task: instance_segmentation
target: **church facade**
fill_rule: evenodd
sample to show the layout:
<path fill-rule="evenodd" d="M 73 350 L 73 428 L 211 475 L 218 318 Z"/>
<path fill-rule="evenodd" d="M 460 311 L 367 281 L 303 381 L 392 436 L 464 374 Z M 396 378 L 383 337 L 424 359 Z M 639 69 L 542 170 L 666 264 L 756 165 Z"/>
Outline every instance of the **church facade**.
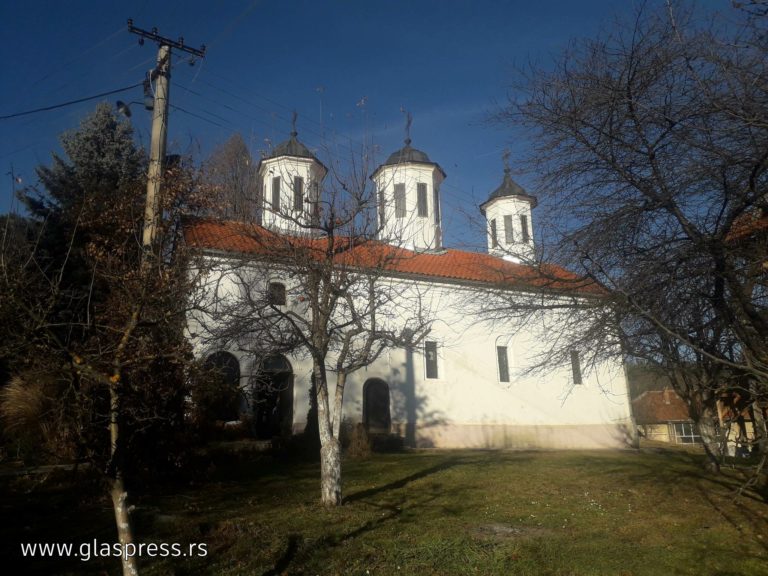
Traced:
<path fill-rule="evenodd" d="M 557 300 L 566 290 L 581 291 L 589 298 L 590 287 L 565 270 L 550 266 L 546 279 L 533 263 L 535 255 L 532 212 L 537 200 L 512 180 L 507 167 L 500 185 L 480 207 L 488 223 L 486 254 L 445 248 L 439 188 L 447 174 L 407 139 L 403 148 L 393 153 L 371 176 L 375 188 L 377 239 L 384 248 L 398 240 L 391 249 L 407 255 L 389 268 L 384 281 L 397 285 L 399 302 L 394 303 L 395 316 L 419 298 L 419 306 L 430 310 L 429 332 L 414 346 L 386 348 L 372 363 L 349 374 L 344 395 L 343 418 L 350 424 L 362 423 L 371 434 L 396 434 L 415 447 L 550 449 L 623 447 L 634 441 L 635 433 L 626 378 L 621 361 L 586 368 L 575 351 L 567 365 L 529 372 L 553 335 L 546 318 L 530 323 L 514 316 L 489 323 L 475 306 L 491 288 Z M 212 220 L 193 220 L 185 226 L 185 240 L 211 263 L 207 282 L 226 294 L 241 291 L 231 280 L 231 271 L 271 257 L 257 238 L 306 235 L 317 215 L 327 168 L 293 134 L 260 162 L 258 173 L 263 194 L 261 223 L 249 224 Z M 312 360 L 298 350 L 256 355 L 241 347 L 200 338 L 207 317 L 191 315 L 188 329 L 198 355 L 221 368 L 229 382 L 243 393 L 240 412 L 251 417 L 255 434 L 262 438 L 299 433 L 305 429 L 312 379 Z M 283 262 L 257 283 L 275 306 L 303 313 L 301 298 L 293 299 L 290 262 Z"/>

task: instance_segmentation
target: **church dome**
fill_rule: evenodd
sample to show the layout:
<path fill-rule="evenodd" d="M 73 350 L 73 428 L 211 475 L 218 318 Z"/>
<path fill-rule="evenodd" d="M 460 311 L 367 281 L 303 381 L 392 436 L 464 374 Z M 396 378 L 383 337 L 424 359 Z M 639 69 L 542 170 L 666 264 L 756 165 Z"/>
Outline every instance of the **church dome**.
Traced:
<path fill-rule="evenodd" d="M 317 160 L 317 159 L 306 146 L 297 139 L 297 132 L 293 130 L 289 139 L 277 145 L 267 157 L 268 158 L 276 158 L 282 156 L 302 157 Z"/>
<path fill-rule="evenodd" d="M 504 173 L 504 177 L 501 185 L 492 192 L 489 197 L 480 207 L 483 214 L 486 206 L 495 199 L 507 197 L 517 197 L 529 202 L 532 208 L 536 208 L 537 202 L 536 197 L 530 195 L 517 183 L 510 177 L 510 168 L 505 168 Z"/>
<path fill-rule="evenodd" d="M 432 164 L 427 154 L 424 152 L 414 148 L 410 144 L 411 140 L 407 139 L 403 148 L 392 153 L 384 164 L 385 165 L 393 165 L 407 162 L 428 163 Z"/>
<path fill-rule="evenodd" d="M 386 166 L 394 166 L 405 163 L 429 164 L 436 167 L 445 179 L 445 174 L 441 167 L 435 162 L 431 161 L 426 153 L 411 146 L 411 138 L 406 138 L 404 147 L 390 154 L 386 161 L 377 168 L 374 174 Z"/>

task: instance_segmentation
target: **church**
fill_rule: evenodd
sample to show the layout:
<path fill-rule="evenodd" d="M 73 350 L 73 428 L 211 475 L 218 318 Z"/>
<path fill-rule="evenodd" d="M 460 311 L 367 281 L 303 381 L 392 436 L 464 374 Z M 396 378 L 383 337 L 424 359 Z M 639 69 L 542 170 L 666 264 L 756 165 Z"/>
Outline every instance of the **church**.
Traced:
<path fill-rule="evenodd" d="M 526 322 L 513 314 L 488 322 L 478 305 L 494 293 L 533 295 L 544 301 L 563 297 L 597 298 L 595 287 L 557 266 L 535 266 L 533 210 L 538 202 L 511 178 L 508 166 L 480 209 L 487 222 L 487 252 L 471 252 L 444 247 L 440 187 L 447 173 L 407 138 L 404 147 L 392 153 L 372 174 L 377 249 L 397 253 L 379 280 L 399 289 L 387 314 L 395 324 L 419 300 L 419 310 L 429 310 L 429 328 L 415 346 L 386 346 L 371 362 L 348 374 L 343 399 L 343 421 L 349 425 L 363 424 L 370 434 L 398 435 L 414 447 L 542 449 L 612 448 L 626 446 L 636 437 L 624 367 L 619 360 L 586 367 L 574 349 L 567 364 L 543 370 L 529 371 L 553 334 L 546 319 Z M 184 229 L 184 240 L 210 264 L 205 285 L 214 286 L 218 298 L 243 298 L 244 289 L 236 280 L 245 268 L 252 269 L 248 298 L 256 285 L 272 311 L 301 320 L 308 313 L 304 297 L 291 288 L 297 272 L 284 260 L 266 269 L 258 265 L 276 259 L 268 244 L 282 238 L 306 238 L 307 243 L 324 241 L 311 233 L 320 214 L 328 168 L 298 139 L 295 128 L 289 139 L 276 147 L 259 162 L 260 208 L 257 224 L 203 218 L 188 221 Z M 241 406 L 227 418 L 251 417 L 254 436 L 265 439 L 301 433 L 306 425 L 313 379 L 311 358 L 298 348 L 256 353 L 239 338 L 205 338 L 206 327 L 219 322 L 209 310 L 219 306 L 211 301 L 207 312 L 189 315 L 188 332 L 198 357 L 221 369 L 228 384 L 240 391 Z M 333 378 L 328 379 L 333 401 Z"/>

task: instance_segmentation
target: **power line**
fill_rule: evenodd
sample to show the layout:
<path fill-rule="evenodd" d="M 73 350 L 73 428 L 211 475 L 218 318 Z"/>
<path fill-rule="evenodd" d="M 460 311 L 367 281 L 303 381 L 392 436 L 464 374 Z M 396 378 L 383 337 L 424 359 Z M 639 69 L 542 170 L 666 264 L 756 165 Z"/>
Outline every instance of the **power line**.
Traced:
<path fill-rule="evenodd" d="M 221 116 L 213 115 L 224 120 L 230 126 L 225 126 L 225 125 L 210 119 L 179 106 L 170 104 L 170 108 L 176 111 L 178 111 L 207 122 L 216 126 L 227 129 L 236 129 L 236 127 Z"/>
<path fill-rule="evenodd" d="M 30 87 L 33 87 L 52 76 L 59 73 L 63 70 L 79 60 L 84 56 L 99 47 L 105 44 L 120 34 L 124 32 L 124 27 L 121 27 L 101 40 L 93 44 L 65 62 L 57 65 L 51 70 L 30 84 Z"/>
<path fill-rule="evenodd" d="M 127 91 L 137 87 L 142 86 L 142 82 L 129 86 L 78 99 L 36 109 L 0 116 L 0 120 L 4 120 L 36 113 L 46 111 L 62 108 L 71 105 L 84 102 L 119 93 Z"/>

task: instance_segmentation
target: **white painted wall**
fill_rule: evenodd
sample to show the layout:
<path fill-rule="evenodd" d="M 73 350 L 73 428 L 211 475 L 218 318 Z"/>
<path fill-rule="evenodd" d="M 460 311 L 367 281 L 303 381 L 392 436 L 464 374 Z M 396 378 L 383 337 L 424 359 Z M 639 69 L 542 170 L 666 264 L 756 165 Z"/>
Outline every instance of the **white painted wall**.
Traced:
<path fill-rule="evenodd" d="M 462 285 L 431 283 L 398 278 L 391 281 L 401 292 L 398 302 L 389 310 L 382 310 L 381 316 L 402 317 L 419 297 L 434 319 L 429 339 L 440 344 L 439 379 L 427 379 L 422 345 L 410 353 L 401 349 L 390 349 L 370 366 L 349 376 L 344 400 L 344 417 L 353 423 L 361 422 L 363 415 L 363 384 L 370 378 L 380 378 L 389 384 L 393 432 L 410 436 L 419 447 L 573 448 L 621 446 L 634 435 L 627 384 L 621 362 L 606 363 L 589 372 L 582 362 L 583 385 L 574 385 L 570 366 L 555 366 L 543 375 L 526 375 L 526 370 L 555 334 L 550 333 L 544 324 L 521 326 L 514 318 L 505 325 L 489 326 L 467 313 L 467 299 L 473 289 Z M 311 360 L 298 352 L 288 356 L 294 371 L 294 432 L 303 430 L 309 403 Z M 225 295 L 238 292 L 226 270 L 227 260 L 219 260 L 208 281 Z M 499 382 L 496 349 L 499 344 L 509 348 L 510 383 Z M 291 289 L 290 271 L 285 270 L 285 281 L 289 288 L 289 306 L 302 306 Z M 240 350 L 229 349 L 241 359 L 241 369 L 247 372 L 253 360 Z M 204 349 L 198 339 L 193 338 L 197 354 L 202 356 L 215 351 L 210 347 Z M 200 329 L 194 314 L 190 319 L 190 333 Z M 272 270 L 270 277 L 275 280 L 280 275 Z M 329 372 L 332 388 L 334 374 Z"/>

